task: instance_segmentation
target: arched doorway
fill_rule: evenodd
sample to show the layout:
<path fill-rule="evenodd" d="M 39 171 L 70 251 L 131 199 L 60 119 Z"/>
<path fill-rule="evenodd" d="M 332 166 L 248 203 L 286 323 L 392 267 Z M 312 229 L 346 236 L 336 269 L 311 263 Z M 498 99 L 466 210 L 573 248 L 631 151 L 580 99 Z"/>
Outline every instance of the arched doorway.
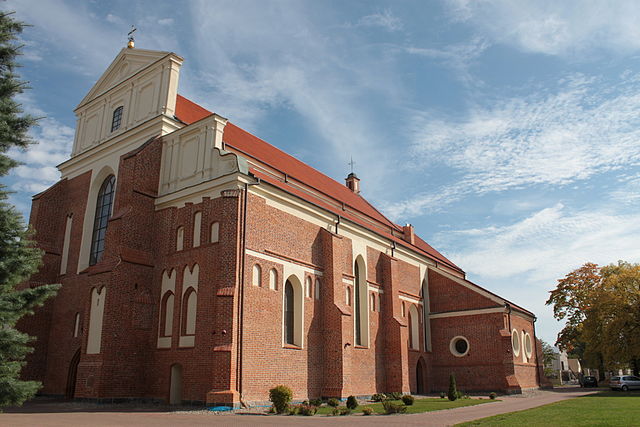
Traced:
<path fill-rule="evenodd" d="M 65 392 L 65 399 L 73 399 L 75 392 L 76 379 L 77 375 L 77 371 L 80 359 L 80 349 L 78 349 L 71 360 L 69 366 L 67 381 Z"/>
<path fill-rule="evenodd" d="M 426 390 L 425 389 L 425 385 L 424 376 L 426 370 L 424 366 L 424 360 L 421 356 L 417 362 L 416 369 L 416 394 L 421 395 L 425 394 Z"/>
<path fill-rule="evenodd" d="M 171 366 L 170 385 L 169 404 L 174 405 L 178 405 L 182 403 L 182 366 L 179 364 L 175 364 Z"/>

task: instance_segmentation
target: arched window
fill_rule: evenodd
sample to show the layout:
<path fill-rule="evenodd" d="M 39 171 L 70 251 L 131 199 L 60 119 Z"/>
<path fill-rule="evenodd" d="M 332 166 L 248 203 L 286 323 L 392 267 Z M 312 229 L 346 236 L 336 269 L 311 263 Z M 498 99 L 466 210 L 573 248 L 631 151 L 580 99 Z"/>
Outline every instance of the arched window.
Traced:
<path fill-rule="evenodd" d="M 201 228 L 202 217 L 202 213 L 197 211 L 194 215 L 193 234 L 193 247 L 197 247 L 200 246 Z"/>
<path fill-rule="evenodd" d="M 362 346 L 368 346 L 369 340 L 369 307 L 369 296 L 368 287 L 366 279 L 366 265 L 362 257 L 358 256 L 354 264 L 354 307 L 355 345 Z"/>
<path fill-rule="evenodd" d="M 74 323 L 74 330 L 73 337 L 78 337 L 80 329 L 80 313 L 76 313 Z"/>
<path fill-rule="evenodd" d="M 168 291 L 170 292 L 166 292 L 162 299 L 161 305 L 160 336 L 167 337 L 172 335 L 173 322 L 174 302 L 174 297 L 173 292 Z"/>
<path fill-rule="evenodd" d="M 261 286 L 261 269 L 260 265 L 256 264 L 255 264 L 253 268 L 253 278 L 252 282 L 254 286 Z"/>
<path fill-rule="evenodd" d="M 311 277 L 307 276 L 305 280 L 305 297 L 310 298 L 311 298 L 312 292 L 312 281 Z"/>
<path fill-rule="evenodd" d="M 184 227 L 180 226 L 177 230 L 176 233 L 176 251 L 180 251 L 183 250 L 184 246 Z"/>
<path fill-rule="evenodd" d="M 272 268 L 269 273 L 269 288 L 273 290 L 277 290 L 277 278 L 278 278 L 276 269 L 274 269 Z"/>
<path fill-rule="evenodd" d="M 295 345 L 294 329 L 295 313 L 294 289 L 290 281 L 288 279 L 285 284 L 284 309 L 284 326 L 285 342 L 286 344 Z"/>
<path fill-rule="evenodd" d="M 94 265 L 101 260 L 104 250 L 104 244 L 106 231 L 113 204 L 115 189 L 115 176 L 110 174 L 104 181 L 99 191 L 96 206 L 90 256 L 90 265 Z"/>
<path fill-rule="evenodd" d="M 418 310 L 414 304 L 412 304 L 409 309 L 409 344 L 411 349 L 417 350 L 420 348 L 419 337 L 419 321 L 418 323 L 419 315 Z"/>
<path fill-rule="evenodd" d="M 346 293 L 345 298 L 347 306 L 351 306 L 351 288 L 349 287 L 346 288 Z"/>
<path fill-rule="evenodd" d="M 183 314 L 182 335 L 195 335 L 196 320 L 197 294 L 195 290 L 191 286 L 186 292 L 183 298 L 183 305 L 182 312 Z"/>
<path fill-rule="evenodd" d="M 219 222 L 215 222 L 211 224 L 210 229 L 210 243 L 214 243 L 219 241 Z"/>
<path fill-rule="evenodd" d="M 113 132 L 116 130 L 120 128 L 122 120 L 123 110 L 123 106 L 119 106 L 114 110 L 112 118 L 111 132 Z"/>
<path fill-rule="evenodd" d="M 375 293 L 371 293 L 370 296 L 371 311 L 374 312 L 375 312 L 376 308 Z"/>
<path fill-rule="evenodd" d="M 320 279 L 316 279 L 315 284 L 315 290 L 314 288 L 315 294 L 315 299 L 318 300 L 320 299 Z"/>

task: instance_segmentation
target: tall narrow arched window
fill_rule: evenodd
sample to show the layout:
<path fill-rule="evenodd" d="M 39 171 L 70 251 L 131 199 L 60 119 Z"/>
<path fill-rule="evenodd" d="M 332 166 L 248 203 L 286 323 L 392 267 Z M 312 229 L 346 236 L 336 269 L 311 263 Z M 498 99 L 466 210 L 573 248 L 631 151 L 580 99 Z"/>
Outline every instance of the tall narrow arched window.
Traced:
<path fill-rule="evenodd" d="M 111 214 L 115 191 L 115 176 L 109 175 L 103 183 L 99 191 L 96 206 L 90 256 L 90 265 L 94 265 L 101 260 L 104 250 L 104 241 L 109 218 Z"/>
<path fill-rule="evenodd" d="M 305 280 L 305 297 L 310 298 L 311 298 L 312 294 L 312 281 L 311 277 L 307 276 Z"/>
<path fill-rule="evenodd" d="M 174 296 L 172 292 L 168 290 L 163 297 L 161 303 L 160 330 L 160 336 L 165 337 L 172 335 L 174 311 Z"/>
<path fill-rule="evenodd" d="M 315 299 L 318 300 L 320 299 L 320 288 L 321 282 L 320 284 L 320 279 L 317 279 L 316 278 L 314 291 Z"/>
<path fill-rule="evenodd" d="M 294 290 L 292 285 L 288 279 L 285 284 L 284 309 L 284 326 L 285 342 L 286 344 L 295 345 L 294 328 L 294 314 L 295 310 L 294 305 Z"/>
<path fill-rule="evenodd" d="M 261 279 L 261 269 L 260 265 L 256 264 L 255 264 L 253 268 L 253 278 L 252 282 L 254 286 L 262 286 Z"/>
<path fill-rule="evenodd" d="M 180 251 L 183 250 L 184 246 L 184 227 L 180 226 L 177 230 L 176 233 L 176 251 Z"/>
<path fill-rule="evenodd" d="M 195 335 L 196 320 L 197 298 L 197 294 L 195 290 L 190 287 L 187 291 L 183 297 L 183 307 L 182 311 L 183 315 L 182 335 Z"/>
<path fill-rule="evenodd" d="M 115 109 L 113 113 L 112 120 L 111 132 L 113 132 L 118 129 L 120 128 L 122 120 L 123 110 L 123 106 L 120 106 Z"/>
<path fill-rule="evenodd" d="M 355 281 L 354 279 L 355 287 L 355 312 L 354 316 L 355 320 L 355 345 L 362 345 L 361 303 L 360 299 L 361 291 L 361 285 L 360 272 L 358 263 L 356 262 L 354 265 Z"/>
<path fill-rule="evenodd" d="M 417 350 L 420 348 L 419 337 L 419 314 L 416 306 L 412 304 L 409 309 L 409 317 L 408 321 L 409 325 L 409 345 L 411 349 Z"/>
<path fill-rule="evenodd" d="M 277 290 L 278 286 L 277 285 L 277 270 L 272 268 L 269 273 L 269 288 L 273 290 Z"/>
<path fill-rule="evenodd" d="M 202 212 L 199 211 L 194 214 L 193 219 L 194 224 L 193 225 L 193 237 L 192 241 L 193 247 L 196 247 L 200 246 L 202 216 Z"/>
<path fill-rule="evenodd" d="M 210 226 L 210 243 L 214 243 L 219 241 L 219 222 L 213 222 Z"/>

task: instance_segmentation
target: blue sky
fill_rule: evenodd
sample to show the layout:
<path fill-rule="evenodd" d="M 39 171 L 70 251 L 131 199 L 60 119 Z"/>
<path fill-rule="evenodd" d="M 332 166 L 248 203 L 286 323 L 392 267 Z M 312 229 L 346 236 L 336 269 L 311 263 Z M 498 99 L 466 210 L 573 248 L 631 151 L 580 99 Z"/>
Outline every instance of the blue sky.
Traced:
<path fill-rule="evenodd" d="M 31 197 L 60 178 L 55 166 L 69 156 L 75 125 L 74 108 L 126 43 L 126 32 L 136 24 L 136 47 L 173 51 L 184 57 L 179 92 L 342 182 L 352 155 L 365 196 L 398 223 L 413 223 L 420 235 L 468 272 L 469 279 L 537 313 L 538 336 L 552 343 L 560 327 L 544 303 L 557 279 L 585 262 L 640 261 L 640 25 L 640 4 L 635 1 L 334 1 L 128 1 L 90 2 L 10 0 L 3 6 L 33 26 L 24 33 L 23 75 L 33 88 L 20 98 L 27 110 L 43 118 L 32 134 L 39 144 L 12 156 L 24 162 L 5 182 L 16 192 L 11 200 L 27 214 Z"/>

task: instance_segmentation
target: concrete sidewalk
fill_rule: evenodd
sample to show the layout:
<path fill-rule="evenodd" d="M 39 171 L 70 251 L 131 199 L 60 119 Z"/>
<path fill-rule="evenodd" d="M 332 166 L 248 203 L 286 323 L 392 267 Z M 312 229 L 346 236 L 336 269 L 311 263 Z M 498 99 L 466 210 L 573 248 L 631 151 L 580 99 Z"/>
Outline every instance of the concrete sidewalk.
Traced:
<path fill-rule="evenodd" d="M 85 408 L 80 404 L 71 403 L 47 404 L 30 403 L 24 408 L 21 414 L 19 408 L 0 415 L 0 426 L 88 426 L 96 427 L 111 426 L 146 426 L 151 427 L 174 426 L 206 426 L 307 425 L 311 426 L 322 425 L 361 425 L 410 426 L 414 425 L 427 426 L 448 426 L 485 417 L 528 409 L 597 392 L 574 388 L 549 391 L 537 391 L 530 395 L 500 396 L 501 401 L 479 405 L 419 414 L 384 416 L 365 416 L 355 415 L 343 417 L 318 416 L 314 417 L 223 414 L 215 414 L 204 411 L 184 412 L 171 412 L 136 409 L 117 408 L 103 411 Z"/>

